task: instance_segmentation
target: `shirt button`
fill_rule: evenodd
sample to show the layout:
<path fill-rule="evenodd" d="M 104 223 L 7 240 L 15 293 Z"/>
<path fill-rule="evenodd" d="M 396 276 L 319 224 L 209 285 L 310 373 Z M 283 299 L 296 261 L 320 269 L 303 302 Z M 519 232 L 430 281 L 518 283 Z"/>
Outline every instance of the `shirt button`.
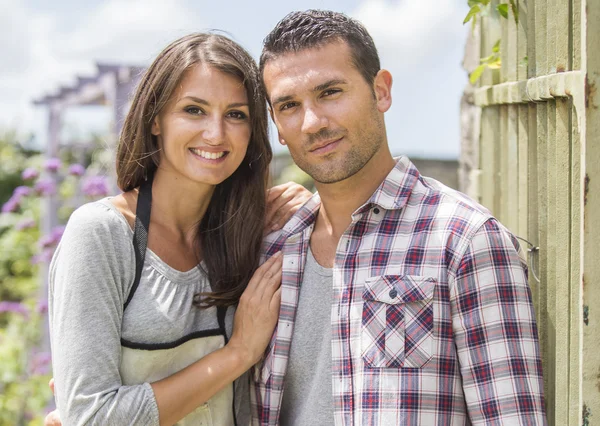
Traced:
<path fill-rule="evenodd" d="M 380 212 L 379 208 L 375 207 L 377 208 L 374 208 L 373 212 L 375 213 L 373 214 L 379 214 Z"/>
<path fill-rule="evenodd" d="M 391 290 L 390 289 L 389 296 L 392 300 L 393 299 L 397 296 L 398 293 L 396 289 L 395 288 Z"/>

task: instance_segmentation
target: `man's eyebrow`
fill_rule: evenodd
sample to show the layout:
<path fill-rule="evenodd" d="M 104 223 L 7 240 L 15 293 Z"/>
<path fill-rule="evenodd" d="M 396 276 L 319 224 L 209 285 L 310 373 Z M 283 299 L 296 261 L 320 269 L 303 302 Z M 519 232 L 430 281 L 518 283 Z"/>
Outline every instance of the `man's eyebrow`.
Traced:
<path fill-rule="evenodd" d="M 208 106 L 210 105 L 208 101 L 204 100 L 204 99 L 193 96 L 188 96 L 181 98 L 179 101 L 187 99 L 199 104 Z M 248 103 L 242 102 L 235 102 L 237 103 L 232 103 L 228 105 L 228 108 L 244 107 L 248 107 L 249 105 Z"/>
<path fill-rule="evenodd" d="M 313 88 L 312 92 L 317 92 L 325 90 L 331 87 L 332 86 L 338 85 L 347 84 L 347 81 L 342 79 L 333 79 L 318 85 Z"/>
<path fill-rule="evenodd" d="M 333 79 L 318 85 L 313 88 L 311 92 L 317 92 L 325 90 L 333 86 L 338 85 L 347 84 L 347 81 L 342 79 Z M 291 100 L 296 96 L 294 95 L 286 95 L 275 98 L 272 102 L 272 104 L 275 105 Z"/>
<path fill-rule="evenodd" d="M 273 105 L 277 105 L 277 104 L 285 102 L 291 100 L 296 96 L 294 95 L 287 95 L 285 96 L 281 96 L 276 98 L 272 101 Z"/>

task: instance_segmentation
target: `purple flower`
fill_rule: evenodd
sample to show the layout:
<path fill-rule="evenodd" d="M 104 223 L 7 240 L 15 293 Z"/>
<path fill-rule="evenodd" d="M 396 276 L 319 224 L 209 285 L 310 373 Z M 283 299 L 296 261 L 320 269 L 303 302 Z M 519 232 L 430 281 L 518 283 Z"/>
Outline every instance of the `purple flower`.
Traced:
<path fill-rule="evenodd" d="M 25 318 L 28 318 L 29 312 L 28 308 L 20 302 L 8 301 L 0 301 L 0 313 L 8 312 L 21 315 Z"/>
<path fill-rule="evenodd" d="M 21 221 L 16 224 L 15 227 L 16 230 L 21 231 L 27 229 L 34 228 L 36 225 L 36 221 L 33 219 L 29 218 Z"/>
<path fill-rule="evenodd" d="M 46 299 L 44 299 L 39 301 L 36 307 L 36 312 L 42 314 L 43 314 L 47 313 L 48 309 L 48 300 Z"/>
<path fill-rule="evenodd" d="M 44 164 L 45 168 L 48 172 L 55 172 L 59 170 L 62 164 L 60 159 L 58 158 L 50 158 L 46 160 L 45 165 Z"/>
<path fill-rule="evenodd" d="M 56 194 L 56 190 L 57 190 L 55 182 L 51 179 L 42 179 L 35 183 L 34 190 L 40 195 L 47 196 Z"/>
<path fill-rule="evenodd" d="M 54 250 L 51 248 L 45 248 L 42 252 L 38 254 L 33 256 L 30 260 L 31 264 L 36 265 L 36 264 L 45 263 L 49 263 L 51 260 L 54 253 Z"/>
<path fill-rule="evenodd" d="M 51 231 L 51 237 L 56 245 L 59 243 L 61 239 L 65 229 L 65 226 L 55 226 Z"/>
<path fill-rule="evenodd" d="M 85 168 L 80 164 L 72 164 L 69 168 L 68 173 L 73 176 L 82 176 L 85 172 Z"/>
<path fill-rule="evenodd" d="M 1 212 L 4 213 L 8 213 L 17 211 L 20 206 L 21 197 L 19 196 L 14 195 L 9 198 L 9 199 L 2 207 Z"/>
<path fill-rule="evenodd" d="M 42 237 L 41 237 L 38 242 L 39 244 L 42 248 L 46 248 L 50 247 L 54 245 L 54 240 L 52 236 L 50 235 L 46 235 Z"/>
<path fill-rule="evenodd" d="M 22 172 L 22 176 L 21 176 L 23 180 L 31 180 L 36 178 L 39 176 L 39 172 L 36 169 L 32 168 L 27 168 Z"/>
<path fill-rule="evenodd" d="M 42 248 L 47 248 L 55 246 L 59 243 L 62 236 L 64 232 L 65 228 L 64 226 L 58 226 L 53 228 L 49 234 L 42 237 L 40 239 L 38 242 Z"/>
<path fill-rule="evenodd" d="M 32 190 L 30 187 L 26 186 L 18 186 L 13 192 L 13 197 L 14 195 L 21 196 L 27 196 L 31 194 Z"/>
<path fill-rule="evenodd" d="M 91 176 L 84 180 L 82 186 L 82 190 L 85 195 L 92 197 L 96 197 L 107 196 L 109 192 L 108 183 L 104 176 Z"/>
<path fill-rule="evenodd" d="M 45 375 L 49 373 L 49 368 L 51 361 L 51 354 L 48 352 L 41 352 L 34 355 L 31 361 L 30 369 L 33 375 Z"/>

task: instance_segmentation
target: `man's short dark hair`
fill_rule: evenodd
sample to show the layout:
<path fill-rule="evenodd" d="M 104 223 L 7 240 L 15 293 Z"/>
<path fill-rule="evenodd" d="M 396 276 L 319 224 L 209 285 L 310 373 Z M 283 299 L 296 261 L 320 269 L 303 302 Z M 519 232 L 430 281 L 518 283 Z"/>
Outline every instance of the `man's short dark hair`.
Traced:
<path fill-rule="evenodd" d="M 264 68 L 267 62 L 283 54 L 322 46 L 330 42 L 340 40 L 346 42 L 350 48 L 354 65 L 366 81 L 371 84 L 380 69 L 380 60 L 373 40 L 363 25 L 359 22 L 341 13 L 323 10 L 295 11 L 284 17 L 267 36 L 264 41 L 263 50 L 260 59 L 260 74 L 262 79 Z"/>

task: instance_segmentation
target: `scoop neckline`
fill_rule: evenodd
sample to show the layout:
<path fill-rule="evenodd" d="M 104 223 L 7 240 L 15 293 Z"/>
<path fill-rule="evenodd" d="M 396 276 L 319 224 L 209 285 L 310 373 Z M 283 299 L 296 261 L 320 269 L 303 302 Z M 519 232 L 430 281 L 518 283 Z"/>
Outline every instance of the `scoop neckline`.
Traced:
<path fill-rule="evenodd" d="M 156 270 L 170 279 L 178 281 L 189 281 L 195 278 L 199 278 L 206 275 L 205 270 L 206 265 L 203 260 L 196 266 L 186 271 L 179 270 L 169 265 L 163 260 L 153 251 L 147 246 L 146 253 L 146 259 Z M 110 200 L 115 197 L 106 197 L 97 201 L 106 206 L 117 215 L 117 216 L 126 226 L 130 239 L 133 239 L 134 232 L 126 218 Z"/>

